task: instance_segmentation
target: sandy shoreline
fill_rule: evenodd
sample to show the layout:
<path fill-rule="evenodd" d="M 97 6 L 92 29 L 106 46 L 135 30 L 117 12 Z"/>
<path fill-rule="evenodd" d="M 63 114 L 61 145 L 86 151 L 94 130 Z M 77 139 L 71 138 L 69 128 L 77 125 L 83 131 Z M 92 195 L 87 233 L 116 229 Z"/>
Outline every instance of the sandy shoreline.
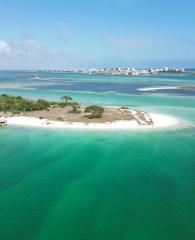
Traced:
<path fill-rule="evenodd" d="M 72 98 L 68 96 L 64 96 L 63 98 L 65 102 L 48 102 L 42 99 L 35 101 L 30 101 L 20 97 L 16 97 L 5 95 L 1 95 L 2 106 L 0 114 L 0 125 L 13 125 L 31 127 L 59 128 L 70 129 L 101 129 L 105 130 L 108 129 L 119 130 L 142 129 L 165 128 L 177 125 L 179 121 L 176 118 L 166 115 L 154 113 L 148 113 L 144 111 L 123 106 L 119 107 L 109 107 L 93 105 L 85 106 L 76 102 L 72 102 Z"/>
<path fill-rule="evenodd" d="M 179 122 L 176 118 L 166 115 L 153 113 L 149 113 L 149 115 L 153 122 L 153 125 L 141 125 L 135 120 L 120 120 L 112 122 L 98 123 L 71 122 L 57 121 L 35 118 L 36 117 L 21 116 L 9 117 L 5 118 L 7 121 L 7 125 L 17 126 L 34 127 L 54 128 L 65 129 L 84 129 L 109 130 L 123 130 L 144 129 L 149 129 L 164 128 L 176 126 Z"/>

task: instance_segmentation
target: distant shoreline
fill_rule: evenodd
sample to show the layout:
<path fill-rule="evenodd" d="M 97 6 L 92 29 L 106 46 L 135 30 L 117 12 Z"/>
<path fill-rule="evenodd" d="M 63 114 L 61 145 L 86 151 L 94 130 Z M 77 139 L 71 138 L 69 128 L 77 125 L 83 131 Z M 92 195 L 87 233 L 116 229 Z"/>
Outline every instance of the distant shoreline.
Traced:
<path fill-rule="evenodd" d="M 149 74 L 156 73 L 162 73 L 172 74 L 177 73 L 175 74 L 182 73 L 188 73 L 192 72 L 195 73 L 195 68 L 173 67 L 174 68 L 168 67 L 158 67 L 160 68 L 151 67 L 141 68 L 127 67 L 123 66 L 125 67 L 104 67 L 101 69 L 92 68 L 86 69 L 0 69 L 0 72 L 24 72 L 33 73 L 35 74 L 39 72 L 58 73 L 71 73 L 92 74 L 94 73 L 95 75 L 99 74 L 101 75 L 105 73 L 105 75 L 107 75 L 112 72 L 113 73 L 123 73 L 127 71 L 130 73 L 137 72 L 144 73 L 151 73 Z"/>

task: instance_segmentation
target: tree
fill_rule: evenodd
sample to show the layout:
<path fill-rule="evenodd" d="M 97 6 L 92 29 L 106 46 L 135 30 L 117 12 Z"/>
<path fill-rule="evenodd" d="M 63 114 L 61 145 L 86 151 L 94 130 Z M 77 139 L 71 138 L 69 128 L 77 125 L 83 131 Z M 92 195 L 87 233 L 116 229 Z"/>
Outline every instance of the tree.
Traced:
<path fill-rule="evenodd" d="M 70 101 L 71 102 L 72 101 L 72 97 L 68 96 L 64 96 L 60 98 L 62 99 L 60 100 L 65 100 L 65 104 L 68 105 Z"/>
<path fill-rule="evenodd" d="M 86 117 L 89 117 L 90 119 L 97 118 L 101 118 L 104 112 L 104 108 L 99 106 L 93 105 L 86 107 L 85 110 L 86 113 L 92 113 Z"/>
<path fill-rule="evenodd" d="M 50 103 L 47 101 L 42 99 L 38 99 L 34 107 L 36 110 L 43 110 L 48 108 L 49 106 L 50 108 Z"/>

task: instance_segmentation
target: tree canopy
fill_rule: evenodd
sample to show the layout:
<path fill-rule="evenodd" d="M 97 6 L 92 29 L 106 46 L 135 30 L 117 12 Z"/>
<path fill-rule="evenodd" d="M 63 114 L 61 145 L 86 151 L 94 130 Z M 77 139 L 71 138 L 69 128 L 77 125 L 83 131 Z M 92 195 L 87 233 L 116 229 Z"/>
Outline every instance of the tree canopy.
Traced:
<path fill-rule="evenodd" d="M 29 111 L 44 110 L 50 107 L 50 102 L 47 101 L 42 99 L 38 99 L 37 101 L 28 100 L 23 98 L 19 96 L 11 96 L 4 94 L 2 95 L 0 95 L 0 111 L 7 112 L 14 112 L 19 111 L 17 112 Z"/>
<path fill-rule="evenodd" d="M 100 106 L 94 105 L 92 105 L 85 108 L 85 110 L 86 113 L 92 113 L 86 117 L 89 117 L 91 119 L 96 118 L 100 118 L 102 117 L 104 112 L 104 108 Z"/>
<path fill-rule="evenodd" d="M 72 97 L 68 96 L 65 96 L 61 97 L 61 100 L 64 100 L 66 104 L 66 105 L 70 103 L 72 101 Z"/>

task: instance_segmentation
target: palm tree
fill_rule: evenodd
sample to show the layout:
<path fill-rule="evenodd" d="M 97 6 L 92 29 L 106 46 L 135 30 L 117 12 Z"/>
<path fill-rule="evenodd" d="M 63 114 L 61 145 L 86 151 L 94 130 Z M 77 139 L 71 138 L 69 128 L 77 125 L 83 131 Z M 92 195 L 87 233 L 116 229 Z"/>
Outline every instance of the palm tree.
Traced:
<path fill-rule="evenodd" d="M 60 100 L 65 100 L 65 104 L 68 105 L 70 100 L 70 103 L 72 101 L 72 97 L 68 96 L 64 96 L 60 98 L 62 99 Z"/>

